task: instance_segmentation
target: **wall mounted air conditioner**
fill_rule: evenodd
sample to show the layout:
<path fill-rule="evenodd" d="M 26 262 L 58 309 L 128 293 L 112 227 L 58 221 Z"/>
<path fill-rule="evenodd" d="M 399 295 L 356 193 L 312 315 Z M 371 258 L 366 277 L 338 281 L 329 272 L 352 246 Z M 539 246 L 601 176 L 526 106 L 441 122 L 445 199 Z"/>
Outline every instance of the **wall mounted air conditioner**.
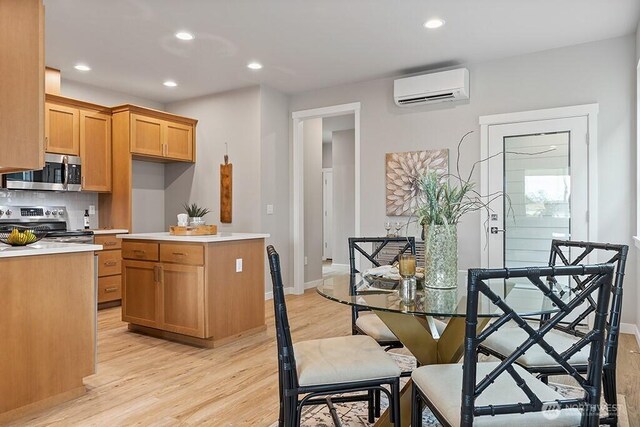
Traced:
<path fill-rule="evenodd" d="M 402 107 L 409 106 L 430 104 L 448 101 L 456 101 L 469 99 L 469 71 L 465 68 L 439 72 L 398 79 L 394 81 L 394 100 L 397 105 Z"/>

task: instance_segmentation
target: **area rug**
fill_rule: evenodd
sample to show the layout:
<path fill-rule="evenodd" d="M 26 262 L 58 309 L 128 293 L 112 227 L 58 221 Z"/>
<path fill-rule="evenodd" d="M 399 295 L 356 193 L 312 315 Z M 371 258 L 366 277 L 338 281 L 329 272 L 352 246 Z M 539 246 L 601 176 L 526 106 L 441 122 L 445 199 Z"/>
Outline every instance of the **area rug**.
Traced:
<path fill-rule="evenodd" d="M 356 403 L 334 404 L 343 426 L 348 427 L 369 427 L 374 425 L 368 422 L 366 402 L 354 402 Z M 334 425 L 328 409 L 326 405 L 307 407 L 303 412 L 301 425 L 305 427 L 333 427 Z M 581 389 L 573 386 L 549 383 L 555 390 L 565 397 L 582 397 Z M 403 371 L 415 368 L 415 360 L 413 357 L 389 352 Z M 626 408 L 624 396 L 618 394 L 618 400 L 620 408 L 619 419 L 619 427 L 629 427 L 629 423 Z M 422 425 L 430 427 L 440 427 L 442 426 L 427 407 L 423 413 Z M 383 393 L 381 401 L 381 407 L 383 411 L 388 405 L 386 397 Z M 406 383 L 407 379 L 402 377 L 401 381 L 403 385 Z M 277 421 L 269 427 L 277 427 L 278 423 Z"/>

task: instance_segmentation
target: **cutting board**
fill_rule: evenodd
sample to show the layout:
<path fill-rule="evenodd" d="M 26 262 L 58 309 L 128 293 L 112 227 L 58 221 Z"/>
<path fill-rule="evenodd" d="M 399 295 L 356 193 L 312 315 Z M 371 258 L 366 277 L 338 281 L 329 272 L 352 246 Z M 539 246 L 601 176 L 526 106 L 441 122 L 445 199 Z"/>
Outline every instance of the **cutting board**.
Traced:
<path fill-rule="evenodd" d="M 192 236 L 213 235 L 217 234 L 217 225 L 200 225 L 198 226 L 171 226 L 169 231 L 171 235 Z"/>

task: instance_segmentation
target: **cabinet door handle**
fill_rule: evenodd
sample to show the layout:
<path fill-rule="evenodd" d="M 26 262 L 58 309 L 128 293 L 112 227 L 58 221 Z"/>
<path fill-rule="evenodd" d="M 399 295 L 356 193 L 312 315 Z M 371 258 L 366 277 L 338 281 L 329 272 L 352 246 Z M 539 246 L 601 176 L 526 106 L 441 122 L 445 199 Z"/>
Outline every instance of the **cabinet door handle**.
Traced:
<path fill-rule="evenodd" d="M 159 268 L 158 266 L 154 266 L 154 281 L 155 283 L 159 283 Z"/>
<path fill-rule="evenodd" d="M 104 262 L 104 265 L 107 266 L 113 266 L 117 265 L 117 261 L 113 260 L 108 261 Z"/>
<path fill-rule="evenodd" d="M 115 292 L 119 289 L 116 287 L 112 287 L 108 288 L 105 288 L 104 291 L 106 293 L 110 293 Z"/>
<path fill-rule="evenodd" d="M 117 242 L 115 241 L 107 241 L 102 244 L 105 246 L 113 246 L 117 244 Z"/>
<path fill-rule="evenodd" d="M 45 137 L 44 141 L 45 143 L 45 151 L 48 150 L 49 146 L 48 139 L 48 137 Z"/>
<path fill-rule="evenodd" d="M 178 256 L 186 256 L 187 254 L 183 252 L 174 252 L 171 254 Z"/>
<path fill-rule="evenodd" d="M 132 251 L 136 256 L 141 257 L 145 256 L 146 252 L 147 251 L 136 249 Z"/>

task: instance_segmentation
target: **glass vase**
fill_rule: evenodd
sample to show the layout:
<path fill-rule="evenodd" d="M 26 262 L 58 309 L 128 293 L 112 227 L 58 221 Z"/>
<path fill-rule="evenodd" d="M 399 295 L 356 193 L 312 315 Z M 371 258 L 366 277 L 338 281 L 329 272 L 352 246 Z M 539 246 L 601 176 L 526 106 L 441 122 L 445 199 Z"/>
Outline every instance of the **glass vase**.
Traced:
<path fill-rule="evenodd" d="M 457 225 L 435 225 L 425 224 L 424 229 L 425 259 L 425 287 L 440 289 L 452 289 L 457 288 Z"/>

